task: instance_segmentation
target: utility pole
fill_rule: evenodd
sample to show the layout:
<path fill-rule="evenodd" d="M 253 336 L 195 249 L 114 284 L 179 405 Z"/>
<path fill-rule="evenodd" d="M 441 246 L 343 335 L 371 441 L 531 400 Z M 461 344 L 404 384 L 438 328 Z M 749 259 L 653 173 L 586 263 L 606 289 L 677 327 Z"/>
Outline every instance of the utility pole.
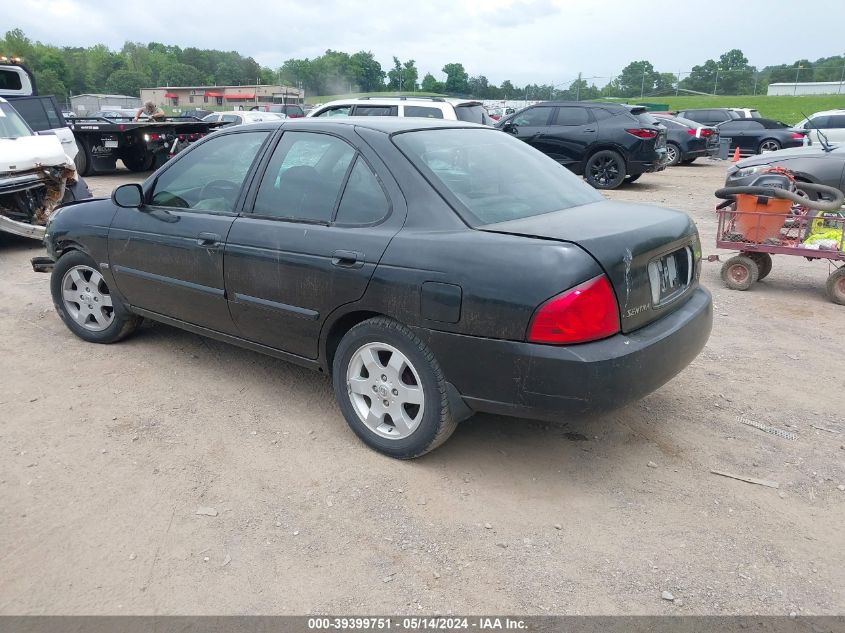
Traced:
<path fill-rule="evenodd" d="M 679 88 L 681 79 L 681 71 L 680 68 L 677 75 L 676 90 L 675 96 L 678 96 L 679 92 Z"/>
<path fill-rule="evenodd" d="M 841 94 L 843 81 L 845 81 L 845 65 L 843 65 L 842 70 L 841 76 L 840 77 L 840 81 L 838 89 L 838 94 Z"/>
<path fill-rule="evenodd" d="M 641 86 L 641 99 L 643 98 L 644 94 L 644 86 L 646 71 L 644 66 L 643 68 L 643 72 Z"/>
<path fill-rule="evenodd" d="M 757 96 L 756 95 L 756 89 L 758 78 L 758 73 L 756 70 L 754 73 L 753 95 Z"/>
<path fill-rule="evenodd" d="M 715 79 L 713 95 L 716 95 L 718 83 L 719 69 L 717 68 Z"/>
<path fill-rule="evenodd" d="M 580 89 L 581 79 L 582 73 L 579 71 L 576 87 L 576 102 L 581 100 L 580 99 Z"/>
<path fill-rule="evenodd" d="M 803 68 L 803 65 L 798 64 L 797 67 L 796 72 L 796 76 L 793 95 L 797 94 L 797 88 L 799 76 L 801 68 Z"/>

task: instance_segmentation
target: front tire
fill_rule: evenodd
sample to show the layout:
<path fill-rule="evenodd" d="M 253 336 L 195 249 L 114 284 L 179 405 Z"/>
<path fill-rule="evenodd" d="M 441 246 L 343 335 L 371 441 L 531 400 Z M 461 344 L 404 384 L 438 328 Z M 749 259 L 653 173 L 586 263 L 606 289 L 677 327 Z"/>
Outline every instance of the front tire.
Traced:
<path fill-rule="evenodd" d="M 457 426 L 447 395 L 447 383 L 431 350 L 407 327 L 389 318 L 377 317 L 355 325 L 342 339 L 335 353 L 333 364 L 333 385 L 338 404 L 349 426 L 364 443 L 377 451 L 398 459 L 411 459 L 427 453 L 446 441 Z"/>
<path fill-rule="evenodd" d="M 142 318 L 129 312 L 122 302 L 111 293 L 106 282 L 93 259 L 81 251 L 71 251 L 60 257 L 54 267 L 51 277 L 51 292 L 54 305 L 59 315 L 70 331 L 83 340 L 94 343 L 113 343 L 127 336 L 137 328 Z"/>
<path fill-rule="evenodd" d="M 596 189 L 614 189 L 620 186 L 626 177 L 626 168 L 624 158 L 618 153 L 611 150 L 601 150 L 588 157 L 584 171 L 587 182 Z"/>
<path fill-rule="evenodd" d="M 142 153 L 125 156 L 122 160 L 127 169 L 133 172 L 141 172 L 151 170 L 155 162 L 155 154 L 145 151 Z"/>

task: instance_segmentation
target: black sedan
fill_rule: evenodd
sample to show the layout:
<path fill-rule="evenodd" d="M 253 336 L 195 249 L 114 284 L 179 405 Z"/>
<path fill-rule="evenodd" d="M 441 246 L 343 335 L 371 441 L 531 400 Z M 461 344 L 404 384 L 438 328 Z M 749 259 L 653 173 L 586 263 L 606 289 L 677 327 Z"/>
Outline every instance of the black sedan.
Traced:
<path fill-rule="evenodd" d="M 769 119 L 754 118 L 733 120 L 717 125 L 720 137 L 730 139 L 730 148 L 732 152 L 738 146 L 741 153 L 752 154 L 775 151 L 785 148 L 800 147 L 804 144 L 807 131 L 792 128 L 781 122 Z"/>
<path fill-rule="evenodd" d="M 717 155 L 719 147 L 719 132 L 713 127 L 709 127 L 688 119 L 669 115 L 653 114 L 654 118 L 667 128 L 667 140 L 666 144 L 668 165 L 672 166 L 680 164 L 687 165 L 693 163 L 697 158 Z"/>
<path fill-rule="evenodd" d="M 477 411 L 550 419 L 607 411 L 650 393 L 683 369 L 705 345 L 712 325 L 711 297 L 699 284 L 700 246 L 695 224 L 683 212 L 607 200 L 553 160 L 502 131 L 463 122 L 373 117 L 365 119 L 310 119 L 232 127 L 205 138 L 164 165 L 144 183 L 119 186 L 110 198 L 72 204 L 53 214 L 44 242 L 54 263 L 50 287 L 57 311 L 71 332 L 89 342 L 111 343 L 128 336 L 145 317 L 284 359 L 331 375 L 339 407 L 351 428 L 371 447 L 397 458 L 419 457 L 447 439 L 459 421 Z"/>
<path fill-rule="evenodd" d="M 729 187 L 748 186 L 762 174 L 773 168 L 782 168 L 791 171 L 798 182 L 799 192 L 801 182 L 806 182 L 825 185 L 837 188 L 845 192 L 845 146 L 824 146 L 815 143 L 813 146 L 790 149 L 746 158 L 728 168 L 725 185 Z M 806 192 L 812 199 L 817 197 L 814 192 Z"/>

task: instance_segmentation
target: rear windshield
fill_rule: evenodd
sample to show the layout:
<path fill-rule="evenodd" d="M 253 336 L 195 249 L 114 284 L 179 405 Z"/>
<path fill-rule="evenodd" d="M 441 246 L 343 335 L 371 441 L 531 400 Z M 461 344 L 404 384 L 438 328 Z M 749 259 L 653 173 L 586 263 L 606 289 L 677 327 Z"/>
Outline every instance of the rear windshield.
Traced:
<path fill-rule="evenodd" d="M 304 116 L 304 113 L 301 107 L 297 105 L 284 105 L 282 110 L 285 114 L 296 117 L 297 116 Z"/>
<path fill-rule="evenodd" d="M 470 225 L 477 226 L 534 216 L 604 200 L 603 196 L 560 164 L 513 136 L 494 129 L 435 129 L 394 134 L 393 139 L 395 144 L 453 205 Z"/>
<path fill-rule="evenodd" d="M 460 105 L 455 107 L 455 112 L 458 120 L 487 125 L 489 125 L 493 123 L 483 106 L 479 104 L 480 105 Z"/>

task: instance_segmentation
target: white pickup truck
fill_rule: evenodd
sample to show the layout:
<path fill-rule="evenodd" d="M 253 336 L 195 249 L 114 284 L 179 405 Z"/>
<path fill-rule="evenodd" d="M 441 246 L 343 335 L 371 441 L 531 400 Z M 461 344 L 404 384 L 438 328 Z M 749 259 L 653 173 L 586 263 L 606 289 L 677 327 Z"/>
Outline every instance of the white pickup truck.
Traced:
<path fill-rule="evenodd" d="M 0 231 L 38 239 L 43 237 L 48 217 L 58 205 L 79 199 L 90 198 L 91 194 L 84 182 L 77 174 L 73 159 L 66 151 L 59 137 L 54 134 L 36 135 L 17 111 L 4 99 L 0 98 Z"/>

